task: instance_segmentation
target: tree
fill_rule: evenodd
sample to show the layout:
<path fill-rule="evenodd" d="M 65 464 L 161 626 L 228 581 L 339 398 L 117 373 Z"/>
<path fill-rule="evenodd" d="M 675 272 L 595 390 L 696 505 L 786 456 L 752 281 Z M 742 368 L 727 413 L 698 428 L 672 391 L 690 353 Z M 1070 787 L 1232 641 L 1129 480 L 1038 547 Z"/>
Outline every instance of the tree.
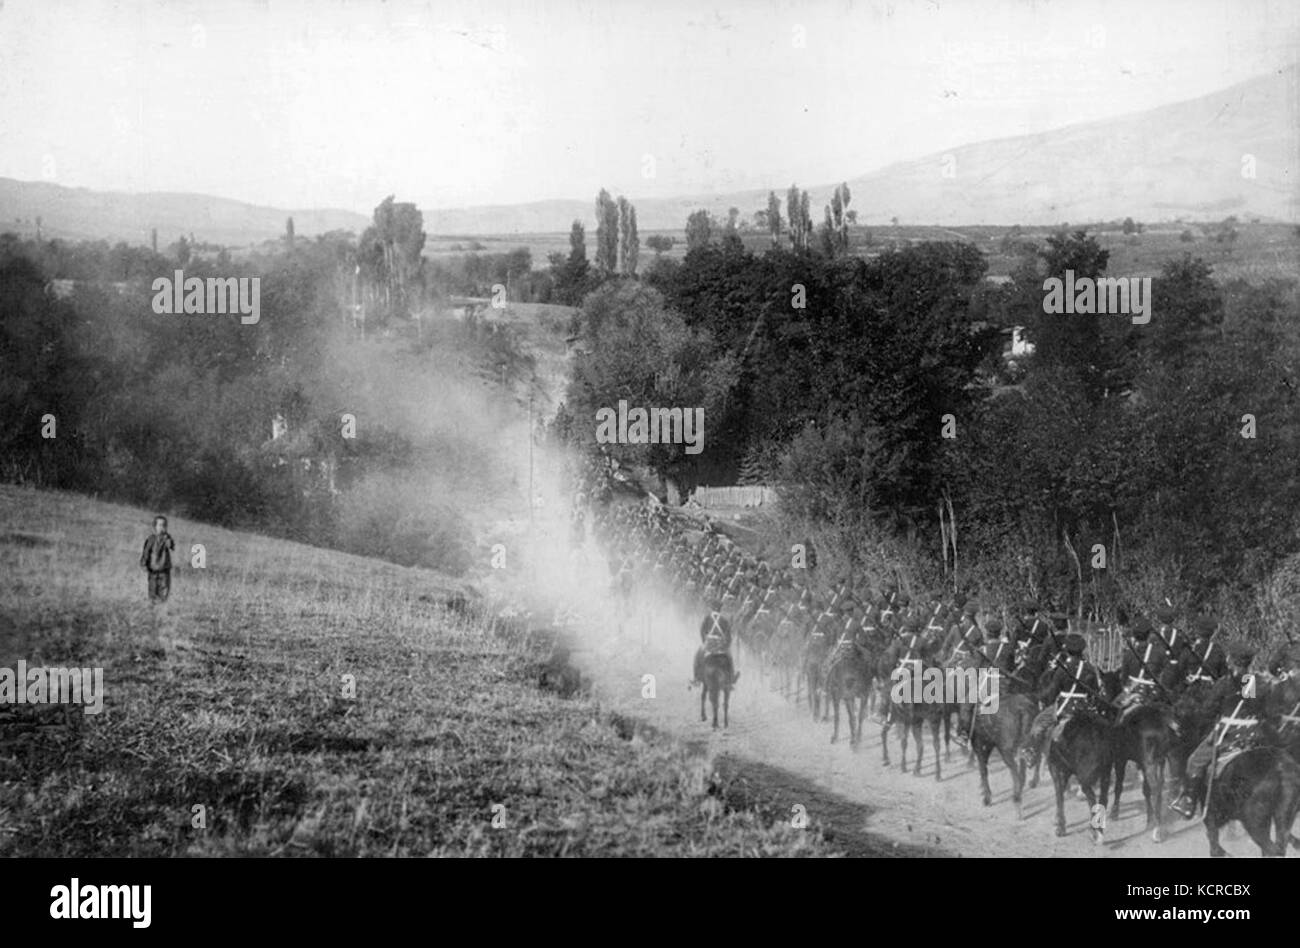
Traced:
<path fill-rule="evenodd" d="M 767 229 L 771 235 L 773 247 L 778 246 L 782 228 L 782 220 L 779 200 L 774 191 L 769 191 L 766 214 Z"/>
<path fill-rule="evenodd" d="M 393 195 L 389 195 L 375 208 L 372 225 L 362 235 L 359 251 L 364 275 L 383 287 L 385 301 L 389 312 L 405 312 L 409 304 L 409 296 L 422 265 L 422 253 L 426 238 L 422 214 L 413 202 L 395 202 Z"/>
<path fill-rule="evenodd" d="M 672 249 L 676 242 L 674 237 L 656 234 L 647 238 L 646 245 L 658 256 Z"/>
<path fill-rule="evenodd" d="M 1126 217 L 1123 222 L 1122 227 L 1122 232 L 1126 235 L 1134 234 L 1137 230 L 1137 227 L 1132 217 Z"/>
<path fill-rule="evenodd" d="M 295 236 L 294 224 L 292 216 L 287 217 L 285 238 L 287 247 L 291 250 L 293 249 Z"/>
<path fill-rule="evenodd" d="M 797 250 L 805 250 L 809 249 L 813 225 L 810 210 L 810 201 L 807 191 L 801 191 L 793 184 L 787 194 L 787 215 L 789 223 L 791 246 Z"/>
<path fill-rule="evenodd" d="M 832 206 L 826 205 L 824 211 L 824 219 L 821 237 L 822 243 L 822 252 L 829 257 L 834 257 L 838 248 L 837 230 L 833 218 Z"/>
<path fill-rule="evenodd" d="M 803 245 L 803 249 L 809 249 L 813 226 L 813 221 L 811 215 L 811 210 L 810 197 L 806 190 L 801 193 L 801 208 L 802 222 L 801 226 Z"/>
<path fill-rule="evenodd" d="M 639 252 L 639 238 L 637 231 L 635 207 L 625 197 L 621 196 L 617 200 L 619 219 L 618 273 L 635 277 Z"/>
<path fill-rule="evenodd" d="M 627 261 L 629 249 L 630 223 L 630 203 L 625 196 L 620 195 L 616 202 L 618 214 L 618 234 L 616 268 L 617 274 L 628 274 Z"/>
<path fill-rule="evenodd" d="M 618 272 L 619 213 L 618 206 L 606 189 L 601 188 L 596 201 L 595 210 L 597 225 L 595 259 L 596 270 L 603 278 Z"/>
<path fill-rule="evenodd" d="M 556 301 L 564 305 L 579 305 L 589 286 L 591 273 L 585 246 L 585 230 L 580 220 L 576 220 L 572 223 L 569 241 L 571 250 L 566 258 L 554 253 L 550 258 Z"/>
<path fill-rule="evenodd" d="M 576 417 L 591 419 L 599 409 L 615 408 L 622 398 L 632 407 L 679 406 L 686 412 L 701 408 L 705 419 L 721 418 L 738 374 L 734 358 L 726 354 L 715 356 L 707 334 L 688 328 L 681 316 L 667 307 L 661 293 L 637 281 L 612 281 L 590 294 L 584 303 L 579 321 L 584 347 L 577 357 L 564 402 Z M 695 457 L 685 453 L 686 444 L 642 444 L 608 445 L 615 457 L 647 463 L 662 473 L 678 477 L 694 468 Z M 597 431 L 594 425 L 584 427 L 586 436 L 593 440 Z"/>
<path fill-rule="evenodd" d="M 637 206 L 631 203 L 628 208 L 628 277 L 634 277 L 637 273 L 637 262 L 641 255 L 641 239 L 637 234 Z"/>
<path fill-rule="evenodd" d="M 832 212 L 833 227 L 837 246 L 842 250 L 847 251 L 849 244 L 848 232 L 849 214 L 848 206 L 851 200 L 851 193 L 847 183 L 842 183 L 836 187 L 833 193 L 830 208 Z"/>
<path fill-rule="evenodd" d="M 690 214 L 687 221 L 685 232 L 688 253 L 698 248 L 705 247 L 712 241 L 713 233 L 712 222 L 708 211 L 704 209 L 699 209 Z"/>
<path fill-rule="evenodd" d="M 1096 239 L 1079 230 L 1072 233 L 1059 232 L 1047 237 L 1047 246 L 1037 254 L 1046 265 L 1046 274 L 1040 274 L 1030 259 L 1014 274 L 1017 322 L 1025 326 L 1030 340 L 1035 345 L 1034 364 L 1041 367 L 1054 366 L 1081 379 L 1088 400 L 1095 402 L 1108 392 L 1120 389 L 1118 335 L 1121 325 L 1110 315 L 1044 312 L 1045 278 L 1055 278 L 1065 283 L 1067 271 L 1072 271 L 1075 282 L 1083 278 L 1096 279 L 1104 273 L 1110 255 Z"/>

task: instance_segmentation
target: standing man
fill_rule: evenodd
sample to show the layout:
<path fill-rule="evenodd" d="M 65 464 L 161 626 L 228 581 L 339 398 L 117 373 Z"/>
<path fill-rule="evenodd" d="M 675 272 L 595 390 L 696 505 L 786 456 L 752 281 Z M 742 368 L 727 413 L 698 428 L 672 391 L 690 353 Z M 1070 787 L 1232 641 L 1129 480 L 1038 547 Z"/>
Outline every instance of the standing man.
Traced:
<path fill-rule="evenodd" d="M 139 565 L 147 571 L 149 601 L 164 604 L 168 598 L 170 589 L 171 554 L 175 548 L 174 541 L 167 532 L 167 518 L 160 515 L 153 519 L 153 533 L 145 540 Z"/>

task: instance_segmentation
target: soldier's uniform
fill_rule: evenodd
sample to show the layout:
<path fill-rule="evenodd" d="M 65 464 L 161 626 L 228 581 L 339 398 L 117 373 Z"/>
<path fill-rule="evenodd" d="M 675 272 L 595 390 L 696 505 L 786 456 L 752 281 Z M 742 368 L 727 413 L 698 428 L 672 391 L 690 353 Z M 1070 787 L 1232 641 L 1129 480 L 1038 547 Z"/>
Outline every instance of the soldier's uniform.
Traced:
<path fill-rule="evenodd" d="M 1063 725 L 1072 716 L 1087 708 L 1100 689 L 1100 677 L 1095 666 L 1085 658 L 1086 641 L 1080 633 L 1070 633 L 1064 639 L 1064 657 L 1058 655 L 1054 661 L 1051 674 L 1039 697 L 1045 708 L 1036 716 L 1029 733 L 1025 749 L 1035 761 L 1041 754 L 1049 734 L 1056 725 Z"/>
<path fill-rule="evenodd" d="M 1130 630 L 1130 647 L 1125 650 L 1121 664 L 1121 677 L 1123 688 L 1118 703 L 1121 710 L 1120 721 L 1136 706 L 1153 701 L 1158 696 L 1160 684 L 1168 663 L 1168 657 L 1149 620 L 1144 617 L 1138 617 L 1132 623 Z"/>
<path fill-rule="evenodd" d="M 1215 683 L 1211 700 L 1219 715 L 1219 720 L 1188 759 L 1183 793 L 1169 806 L 1185 818 L 1192 819 L 1205 794 L 1207 772 L 1215 757 L 1229 749 L 1247 747 L 1256 739 L 1260 727 L 1262 706 L 1259 698 L 1255 695 L 1253 679 L 1247 673 L 1256 653 L 1253 647 L 1238 643 L 1230 651 L 1230 673 Z"/>
<path fill-rule="evenodd" d="M 1216 623 L 1211 617 L 1200 617 L 1193 623 L 1194 639 L 1189 647 L 1187 659 L 1184 664 L 1185 684 L 1191 685 L 1197 682 L 1209 682 L 1216 681 L 1226 676 L 1229 672 L 1227 660 L 1224 650 L 1213 637 L 1216 630 Z"/>
<path fill-rule="evenodd" d="M 997 670 L 1000 675 L 1010 673 L 1012 667 L 1013 649 L 1009 641 L 1003 637 L 1003 625 L 998 619 L 990 619 L 985 625 L 985 642 L 980 652 L 983 666 Z"/>
<path fill-rule="evenodd" d="M 895 672 L 906 665 L 909 674 L 917 676 L 921 675 L 927 652 L 921 621 L 916 616 L 908 616 L 903 619 L 897 635 L 884 652 L 885 664 Z M 882 705 L 877 716 L 887 722 L 892 720 L 892 693 L 893 677 L 882 690 Z"/>
<path fill-rule="evenodd" d="M 1167 653 L 1167 664 L 1161 683 L 1168 689 L 1172 690 L 1182 684 L 1188 672 L 1186 666 L 1192 658 L 1190 651 L 1192 636 L 1175 625 L 1176 612 L 1172 606 L 1164 605 L 1156 609 L 1157 626 L 1155 633 Z"/>

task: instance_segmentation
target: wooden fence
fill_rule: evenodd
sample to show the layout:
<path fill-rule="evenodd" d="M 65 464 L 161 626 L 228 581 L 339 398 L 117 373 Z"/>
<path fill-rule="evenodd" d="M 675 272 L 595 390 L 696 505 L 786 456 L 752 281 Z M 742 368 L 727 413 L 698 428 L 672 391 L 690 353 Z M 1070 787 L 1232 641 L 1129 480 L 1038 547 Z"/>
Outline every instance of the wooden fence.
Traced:
<path fill-rule="evenodd" d="M 1086 630 L 1083 632 L 1087 645 L 1087 656 L 1102 672 L 1115 670 L 1120 666 L 1125 651 L 1122 632 L 1118 629 L 1103 629 Z"/>
<path fill-rule="evenodd" d="M 730 486 L 728 487 L 697 487 L 691 494 L 690 501 L 704 507 L 753 507 L 774 505 L 777 499 L 775 491 L 771 487 L 759 486 Z"/>

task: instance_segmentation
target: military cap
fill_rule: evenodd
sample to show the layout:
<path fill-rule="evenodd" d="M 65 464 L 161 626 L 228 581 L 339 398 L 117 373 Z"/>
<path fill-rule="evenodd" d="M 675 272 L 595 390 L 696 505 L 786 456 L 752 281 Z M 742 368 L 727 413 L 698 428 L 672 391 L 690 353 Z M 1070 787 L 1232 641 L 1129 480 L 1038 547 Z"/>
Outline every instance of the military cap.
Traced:
<path fill-rule="evenodd" d="M 1173 622 L 1176 616 L 1176 611 L 1173 607 L 1166 604 L 1161 604 L 1156 610 L 1156 617 L 1161 623 L 1168 624 Z"/>
<path fill-rule="evenodd" d="M 978 612 L 978 604 L 972 601 L 965 604 L 963 611 L 963 615 L 973 618 Z"/>
<path fill-rule="evenodd" d="M 1130 628 L 1130 633 L 1134 636 L 1140 638 L 1145 638 L 1149 636 L 1154 629 L 1149 619 L 1144 616 L 1139 616 L 1132 621 Z"/>
<path fill-rule="evenodd" d="M 1066 636 L 1064 643 L 1064 647 L 1067 653 L 1075 655 L 1082 654 L 1086 649 L 1086 639 L 1080 633 L 1072 632 Z"/>
<path fill-rule="evenodd" d="M 1208 637 L 1213 635 L 1217 628 L 1217 623 L 1213 617 L 1209 616 L 1198 616 L 1193 623 L 1193 628 L 1196 633 Z"/>
<path fill-rule="evenodd" d="M 985 634 L 987 638 L 998 638 L 1001 634 L 1003 630 L 1003 625 L 1001 621 L 997 619 L 990 619 L 985 625 Z"/>
<path fill-rule="evenodd" d="M 902 621 L 902 627 L 908 631 L 914 631 L 919 630 L 922 626 L 920 619 L 914 615 L 909 615 Z"/>

